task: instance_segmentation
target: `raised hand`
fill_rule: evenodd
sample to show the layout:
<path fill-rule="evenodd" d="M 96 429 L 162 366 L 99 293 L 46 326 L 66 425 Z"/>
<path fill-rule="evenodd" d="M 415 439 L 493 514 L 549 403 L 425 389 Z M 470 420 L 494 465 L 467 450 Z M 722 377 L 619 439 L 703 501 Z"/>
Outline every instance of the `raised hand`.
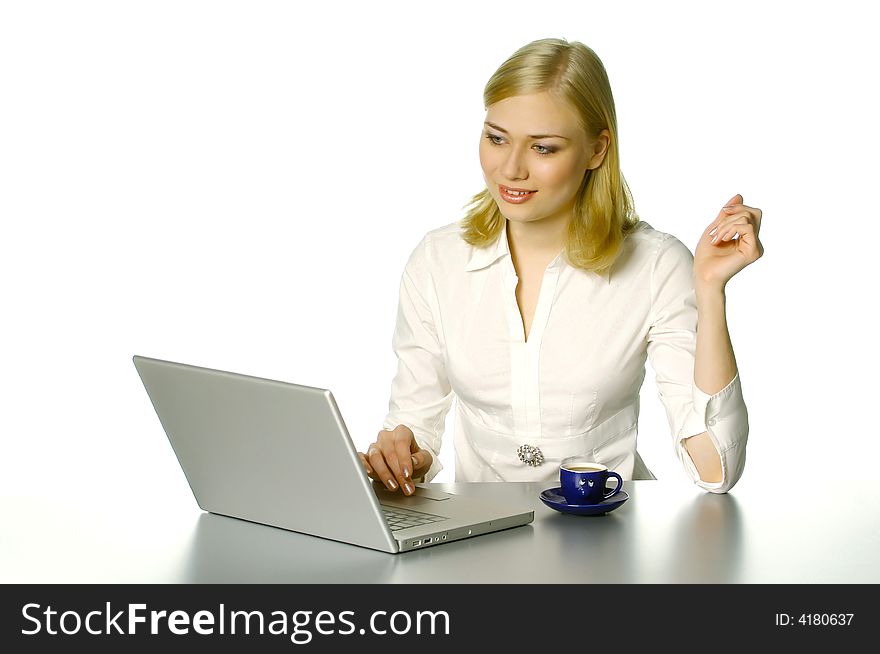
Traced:
<path fill-rule="evenodd" d="M 761 209 L 744 205 L 742 196 L 737 194 L 722 208 L 715 220 L 706 227 L 696 249 L 694 257 L 694 276 L 696 284 L 724 287 L 733 276 L 763 255 L 764 249 L 758 237 L 761 223 L 762 213 Z"/>

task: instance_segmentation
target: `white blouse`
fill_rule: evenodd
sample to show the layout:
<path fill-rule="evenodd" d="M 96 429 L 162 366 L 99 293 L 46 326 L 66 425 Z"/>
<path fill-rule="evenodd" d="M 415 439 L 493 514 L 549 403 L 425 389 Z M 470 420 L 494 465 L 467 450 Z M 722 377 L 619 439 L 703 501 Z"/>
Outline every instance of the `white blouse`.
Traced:
<path fill-rule="evenodd" d="M 500 238 L 487 248 L 476 248 L 464 242 L 458 222 L 428 232 L 412 253 L 402 274 L 397 321 L 392 343 L 398 362 L 384 429 L 406 424 L 413 432 L 418 445 L 432 452 L 434 461 L 424 480 L 431 481 L 442 468 L 439 457 L 446 416 L 455 397 L 455 481 L 558 481 L 558 465 L 566 456 L 583 455 L 632 480 L 634 470 L 653 479 L 636 453 L 640 392 L 649 358 L 672 431 L 674 449 L 686 473 L 701 489 L 721 494 L 733 487 L 743 472 L 749 423 L 738 376 L 711 398 L 693 383 L 697 314 L 692 274 L 694 256 L 680 240 L 643 222 L 624 241 L 619 258 L 604 276 L 570 267 L 561 251 L 545 270 L 527 343 L 515 294 L 518 279 L 510 255 L 506 225 Z M 721 455 L 723 480 L 716 483 L 702 482 L 682 440 L 706 431 Z M 538 448 L 544 461 L 532 466 L 517 455 L 522 444 Z"/>

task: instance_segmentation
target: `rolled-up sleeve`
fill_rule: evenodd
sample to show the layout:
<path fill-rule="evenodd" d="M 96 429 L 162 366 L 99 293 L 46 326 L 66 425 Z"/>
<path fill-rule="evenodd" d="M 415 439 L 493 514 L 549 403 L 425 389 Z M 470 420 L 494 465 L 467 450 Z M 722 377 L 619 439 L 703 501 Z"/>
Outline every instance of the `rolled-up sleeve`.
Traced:
<path fill-rule="evenodd" d="M 439 458 L 446 417 L 454 396 L 446 373 L 445 358 L 437 331 L 431 305 L 433 289 L 427 264 L 426 240 L 424 238 L 410 256 L 401 278 L 397 319 L 391 345 L 398 361 L 397 372 L 392 382 L 389 409 L 384 421 L 384 429 L 392 430 L 400 424 L 411 428 L 418 446 L 432 453 L 433 462 L 425 477 L 425 481 L 431 481 L 443 468 Z"/>
<path fill-rule="evenodd" d="M 665 407 L 673 438 L 674 451 L 687 474 L 697 486 L 714 493 L 726 493 L 737 483 L 744 469 L 749 426 L 747 410 L 743 397 L 738 373 L 723 390 L 710 396 L 696 386 L 694 376 L 697 323 L 697 311 L 693 280 L 693 256 L 686 246 L 673 236 L 667 234 L 659 248 L 652 273 L 651 296 L 652 306 L 647 345 L 648 356 L 655 375 L 660 398 Z M 684 445 L 684 439 L 706 432 L 720 455 L 722 466 L 722 481 L 713 483 L 703 481 Z"/>

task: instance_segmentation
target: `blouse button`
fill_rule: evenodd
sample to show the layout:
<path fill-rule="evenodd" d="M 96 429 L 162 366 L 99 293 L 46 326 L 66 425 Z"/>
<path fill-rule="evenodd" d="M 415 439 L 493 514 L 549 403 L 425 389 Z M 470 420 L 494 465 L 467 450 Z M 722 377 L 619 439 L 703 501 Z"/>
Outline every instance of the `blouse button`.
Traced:
<path fill-rule="evenodd" d="M 713 426 L 715 425 L 717 421 L 716 418 L 710 418 L 707 423 L 709 426 Z"/>

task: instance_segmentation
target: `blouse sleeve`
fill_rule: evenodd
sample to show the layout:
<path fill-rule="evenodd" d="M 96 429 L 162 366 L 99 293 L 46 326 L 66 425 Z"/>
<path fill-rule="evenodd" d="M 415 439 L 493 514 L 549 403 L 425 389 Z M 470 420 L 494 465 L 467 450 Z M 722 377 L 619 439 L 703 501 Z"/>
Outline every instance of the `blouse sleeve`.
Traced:
<path fill-rule="evenodd" d="M 454 397 L 447 377 L 444 354 L 438 338 L 430 302 L 433 287 L 426 264 L 426 242 L 424 238 L 410 256 L 401 278 L 397 319 L 392 341 L 392 346 L 398 361 L 397 372 L 392 382 L 389 410 L 384 421 L 384 429 L 391 430 L 402 424 L 410 428 L 419 447 L 430 451 L 434 461 L 425 476 L 425 482 L 433 479 L 443 467 L 439 459 L 446 417 Z"/>
<path fill-rule="evenodd" d="M 744 469 L 749 425 L 738 372 L 725 388 L 711 396 L 699 389 L 694 382 L 697 312 L 693 278 L 693 256 L 688 248 L 674 236 L 666 235 L 654 264 L 651 287 L 652 307 L 647 346 L 648 356 L 655 373 L 660 398 L 664 405 L 672 433 L 674 450 L 686 473 L 698 487 L 713 493 L 726 493 L 737 483 Z M 713 483 L 703 481 L 683 443 L 686 438 L 706 432 L 720 455 L 722 466 L 722 481 Z"/>

